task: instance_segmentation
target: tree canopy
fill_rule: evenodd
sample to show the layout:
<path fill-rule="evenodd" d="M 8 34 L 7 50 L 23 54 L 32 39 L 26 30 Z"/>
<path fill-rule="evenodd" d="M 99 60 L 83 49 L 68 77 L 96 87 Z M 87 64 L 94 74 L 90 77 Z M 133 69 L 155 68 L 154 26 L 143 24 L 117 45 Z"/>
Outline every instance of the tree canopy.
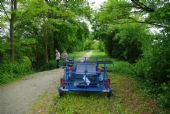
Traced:
<path fill-rule="evenodd" d="M 88 36 L 89 32 L 87 24 L 81 19 L 90 19 L 90 12 L 91 10 L 89 4 L 84 0 L 74 1 L 62 0 L 64 1 L 58 0 L 31 0 L 27 1 L 23 0 L 14 0 L 18 7 L 10 13 L 8 6 L 12 6 L 13 1 L 5 1 L 0 2 L 3 9 L 1 11 L 5 14 L 1 17 L 5 20 L 3 22 L 9 23 L 14 26 L 13 34 L 11 26 L 6 25 L 6 27 L 10 29 L 13 38 L 8 38 L 8 31 L 3 37 L 6 39 L 1 42 L 6 43 L 9 41 L 9 43 L 15 46 L 9 48 L 15 55 L 15 60 L 23 55 L 27 56 L 33 61 L 41 63 L 45 60 L 47 64 L 50 59 L 54 58 L 54 50 L 57 49 L 62 52 L 64 49 L 68 50 L 71 48 L 78 50 L 83 49 L 82 43 Z M 15 13 L 15 18 L 11 24 L 11 19 Z M 10 20 L 6 19 L 6 18 L 10 17 Z M 9 52 L 5 49 L 4 51 Z M 14 55 L 9 54 L 13 57 Z M 14 14 L 10 16 L 10 14 Z M 4 53 L 0 52 L 4 55 Z M 8 59 L 3 59 L 6 60 Z"/>

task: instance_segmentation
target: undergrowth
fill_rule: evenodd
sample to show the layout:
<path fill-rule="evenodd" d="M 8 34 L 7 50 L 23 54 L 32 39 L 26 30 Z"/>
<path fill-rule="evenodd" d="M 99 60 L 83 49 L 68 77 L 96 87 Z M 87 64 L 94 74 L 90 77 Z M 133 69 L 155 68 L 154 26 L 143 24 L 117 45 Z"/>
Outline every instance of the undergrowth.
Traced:
<path fill-rule="evenodd" d="M 33 72 L 31 64 L 31 62 L 28 57 L 24 56 L 26 57 L 24 57 L 19 61 L 12 64 L 11 63 L 7 63 L 1 64 L 0 71 L 0 84 L 5 84 L 10 82 L 21 78 L 25 75 L 30 73 Z"/>

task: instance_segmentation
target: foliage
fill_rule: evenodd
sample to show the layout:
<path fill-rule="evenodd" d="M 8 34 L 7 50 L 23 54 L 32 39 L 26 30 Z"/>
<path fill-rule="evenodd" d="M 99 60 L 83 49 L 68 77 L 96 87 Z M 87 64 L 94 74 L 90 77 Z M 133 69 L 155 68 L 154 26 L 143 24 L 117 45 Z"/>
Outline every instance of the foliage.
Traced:
<path fill-rule="evenodd" d="M 116 71 L 125 73 L 132 74 L 142 80 L 147 90 L 148 91 L 157 98 L 160 105 L 166 107 L 170 107 L 168 94 L 170 94 L 168 91 L 169 89 L 168 85 L 170 80 L 169 76 L 170 74 L 169 70 L 170 66 L 170 50 L 169 43 L 170 45 L 169 32 L 170 28 L 169 27 L 169 20 L 168 18 L 170 9 L 169 8 L 169 2 L 158 1 L 158 0 L 154 1 L 132 0 L 129 2 L 122 0 L 123 1 L 112 0 L 108 0 L 103 6 L 99 12 L 95 12 L 95 16 L 93 24 L 95 29 L 94 34 L 95 38 L 100 38 L 104 42 L 107 52 L 110 56 L 120 60 L 124 60 L 134 64 L 132 65 L 126 62 L 118 62 L 116 66 Z M 162 85 L 165 85 L 165 91 L 162 87 Z M 157 32 L 153 31 L 157 29 Z"/>
<path fill-rule="evenodd" d="M 8 65 L 10 67 L 4 70 L 11 69 L 15 70 L 18 75 L 18 69 L 25 73 L 24 66 L 19 65 L 17 68 L 13 68 L 14 66 L 19 64 L 23 56 L 27 56 L 31 62 L 31 67 L 37 70 L 46 70 L 50 69 L 55 68 L 55 50 L 58 49 L 60 53 L 64 50 L 68 51 L 67 52 L 79 50 L 83 50 L 84 46 L 84 41 L 89 38 L 89 32 L 88 27 L 84 20 L 89 20 L 91 17 L 90 13 L 91 11 L 90 7 L 86 0 L 75 1 L 59 0 L 28 0 L 30 1 L 24 0 L 14 0 L 17 4 L 17 10 L 11 12 L 9 7 L 12 1 L 3 0 L 0 4 L 1 6 L 5 6 L 3 10 L 0 6 L 0 12 L 2 15 L 0 18 L 1 20 L 0 25 L 2 29 L 3 34 L 0 34 L 0 66 Z M 5 64 L 8 63 L 11 56 L 11 52 L 10 54 L 11 49 L 10 45 L 12 40 L 9 38 L 9 34 L 7 30 L 10 22 L 8 18 L 11 14 L 15 14 L 14 25 L 14 50 L 13 50 L 15 57 L 15 64 Z M 11 79 L 13 76 L 13 71 L 11 74 Z M 8 75 L 5 76 L 9 77 Z"/>
<path fill-rule="evenodd" d="M 56 61 L 54 60 L 52 60 L 50 61 L 44 65 L 39 68 L 38 70 L 44 71 L 47 70 L 51 70 L 56 68 Z"/>
<path fill-rule="evenodd" d="M 154 43 L 146 48 L 144 48 L 144 57 L 135 64 L 135 75 L 138 76 L 147 82 L 153 82 L 148 85 L 150 90 L 149 90 L 151 94 L 155 93 L 159 102 L 161 106 L 170 107 L 169 100 L 169 86 L 170 77 L 169 79 L 170 74 L 169 70 L 170 66 L 170 60 L 169 56 L 170 50 L 169 44 L 170 42 L 167 36 L 160 35 L 156 35 L 153 40 L 154 41 L 155 41 Z M 152 85 L 157 85 L 155 86 L 150 86 Z M 165 88 L 167 89 L 164 89 Z"/>
<path fill-rule="evenodd" d="M 128 74 L 132 75 L 134 73 L 133 66 L 133 65 L 127 62 L 123 61 L 113 60 L 114 66 L 114 70 L 112 71 L 123 74 Z"/>
<path fill-rule="evenodd" d="M 142 24 L 136 23 L 130 22 L 132 23 L 127 23 L 127 19 L 130 15 L 130 4 L 124 1 L 120 1 L 110 0 L 109 1 L 105 3 L 102 10 L 96 14 L 96 20 L 94 23 L 94 29 L 96 30 L 94 33 L 96 38 L 100 38 L 104 42 L 106 50 L 111 57 L 117 58 L 122 60 L 126 60 L 132 63 L 136 62 L 136 60 L 140 57 L 142 53 L 142 50 L 141 41 L 148 36 L 145 30 L 146 26 Z"/>
<path fill-rule="evenodd" d="M 85 19 L 87 20 L 91 18 L 90 11 L 90 7 L 87 2 L 88 1 L 83 0 L 77 1 L 68 1 L 52 0 L 48 1 L 38 0 L 32 0 L 28 1 L 23 0 L 17 1 L 19 5 L 18 6 L 17 11 L 15 11 L 16 16 L 15 23 L 14 42 L 15 46 L 15 58 L 19 58 L 16 56 L 24 56 L 22 55 L 28 56 L 31 60 L 33 64 L 36 63 L 36 67 L 40 66 L 55 58 L 55 49 L 58 49 L 61 53 L 65 48 L 67 51 L 74 50 L 83 50 L 83 45 L 86 38 L 88 38 L 89 31 L 87 24 L 81 19 Z M 8 56 L 8 50 L 0 47 L 0 50 L 4 50 L 3 56 L 5 52 Z M 2 37 L 6 39 L 2 42 L 9 42 L 6 37 L 8 33 L 5 33 L 5 36 Z M 3 5 L 6 6 L 9 1 L 2 1 Z M 8 21 L 4 19 L 6 15 L 2 16 L 4 22 L 8 23 Z M 5 6 L 5 10 L 7 10 L 7 15 L 11 14 Z M 6 61 L 9 58 L 5 58 Z"/>
<path fill-rule="evenodd" d="M 22 61 L 16 62 L 13 64 L 7 63 L 1 64 L 0 71 L 0 84 L 4 84 L 16 79 L 23 77 L 23 75 L 28 73 L 32 72 L 32 69 L 31 62 L 28 57 L 24 56 L 21 60 Z"/>
<path fill-rule="evenodd" d="M 170 25 L 170 13 L 170 1 L 154 0 L 131 0 L 131 3 L 127 0 L 109 0 L 103 4 L 100 10 L 92 12 L 87 0 L 13 0 L 13 2 L 6 0 L 1 0 L 0 14 L 2 14 L 0 24 L 1 29 L 0 33 L 0 82 L 5 83 L 12 79 L 20 77 L 24 74 L 31 71 L 32 68 L 45 70 L 55 68 L 55 50 L 57 49 L 61 52 L 66 49 L 67 52 L 93 49 L 106 50 L 109 56 L 115 58 L 111 60 L 115 62 L 114 70 L 115 72 L 131 74 L 139 78 L 145 84 L 145 88 L 156 97 L 161 106 L 170 107 L 169 89 L 170 73 Z M 90 35 L 86 21 L 92 22 L 94 32 Z M 10 28 L 10 34 L 14 29 L 14 36 L 9 34 L 8 29 L 9 23 L 13 23 L 14 27 Z M 8 63 L 11 55 L 15 55 L 15 62 L 12 64 Z M 8 8 L 9 5 L 13 5 L 13 9 Z M 9 17 L 13 17 L 10 22 Z M 17 3 L 19 7 L 15 7 Z M 157 33 L 152 31 L 157 30 Z M 122 107 L 117 106 L 122 110 Z M 11 43 L 13 38 L 15 40 Z M 125 62 L 119 61 L 124 60 Z M 16 53 L 9 53 L 14 52 Z"/>
<path fill-rule="evenodd" d="M 99 50 L 100 44 L 101 44 L 100 41 L 96 40 L 94 40 L 92 45 L 91 48 L 91 49 L 95 50 Z"/>
<path fill-rule="evenodd" d="M 86 39 L 84 43 L 84 50 L 88 50 L 92 49 L 92 46 L 94 42 L 92 39 Z"/>
<path fill-rule="evenodd" d="M 157 101 L 162 107 L 169 107 L 170 105 L 170 101 L 169 103 L 170 99 L 170 95 L 169 97 L 170 93 L 170 87 L 169 89 L 170 85 L 170 81 L 166 83 L 162 83 L 159 87 L 159 92 L 158 96 Z"/>

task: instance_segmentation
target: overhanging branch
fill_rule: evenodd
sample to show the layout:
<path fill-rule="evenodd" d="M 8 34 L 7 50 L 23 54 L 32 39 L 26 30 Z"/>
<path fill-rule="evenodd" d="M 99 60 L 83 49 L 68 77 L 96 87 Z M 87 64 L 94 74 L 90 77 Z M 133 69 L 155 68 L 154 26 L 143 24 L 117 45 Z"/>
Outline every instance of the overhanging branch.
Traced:
<path fill-rule="evenodd" d="M 147 12 L 154 12 L 154 9 L 149 7 L 144 4 L 140 2 L 138 1 L 140 0 L 131 0 L 132 2 L 133 4 L 134 2 L 135 7 Z"/>
<path fill-rule="evenodd" d="M 128 18 L 130 19 L 137 23 L 141 23 L 153 25 L 158 27 L 169 28 L 169 26 L 167 25 L 160 24 L 155 22 L 149 21 L 139 21 L 131 17 Z"/>
<path fill-rule="evenodd" d="M 1 0 L 0 1 L 2 8 L 3 9 L 5 14 L 8 19 L 9 21 L 10 19 L 7 13 L 3 4 Z"/>

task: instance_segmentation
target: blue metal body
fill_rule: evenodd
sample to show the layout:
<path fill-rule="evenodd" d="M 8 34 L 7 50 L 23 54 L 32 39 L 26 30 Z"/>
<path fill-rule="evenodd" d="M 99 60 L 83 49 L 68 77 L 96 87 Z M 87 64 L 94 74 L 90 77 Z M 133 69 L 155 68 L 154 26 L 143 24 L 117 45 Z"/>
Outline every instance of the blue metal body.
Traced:
<path fill-rule="evenodd" d="M 91 91 L 106 92 L 110 93 L 112 92 L 112 88 L 110 86 L 110 79 L 108 78 L 107 69 L 106 65 L 108 64 L 112 64 L 112 62 L 106 61 L 98 61 L 97 57 L 95 61 L 87 61 L 87 59 L 85 56 L 83 61 L 74 61 L 74 59 L 65 62 L 65 72 L 63 77 L 60 81 L 60 85 L 58 88 L 59 93 L 61 93 L 65 91 Z M 100 67 L 102 64 L 102 69 L 99 69 L 99 65 Z"/>

